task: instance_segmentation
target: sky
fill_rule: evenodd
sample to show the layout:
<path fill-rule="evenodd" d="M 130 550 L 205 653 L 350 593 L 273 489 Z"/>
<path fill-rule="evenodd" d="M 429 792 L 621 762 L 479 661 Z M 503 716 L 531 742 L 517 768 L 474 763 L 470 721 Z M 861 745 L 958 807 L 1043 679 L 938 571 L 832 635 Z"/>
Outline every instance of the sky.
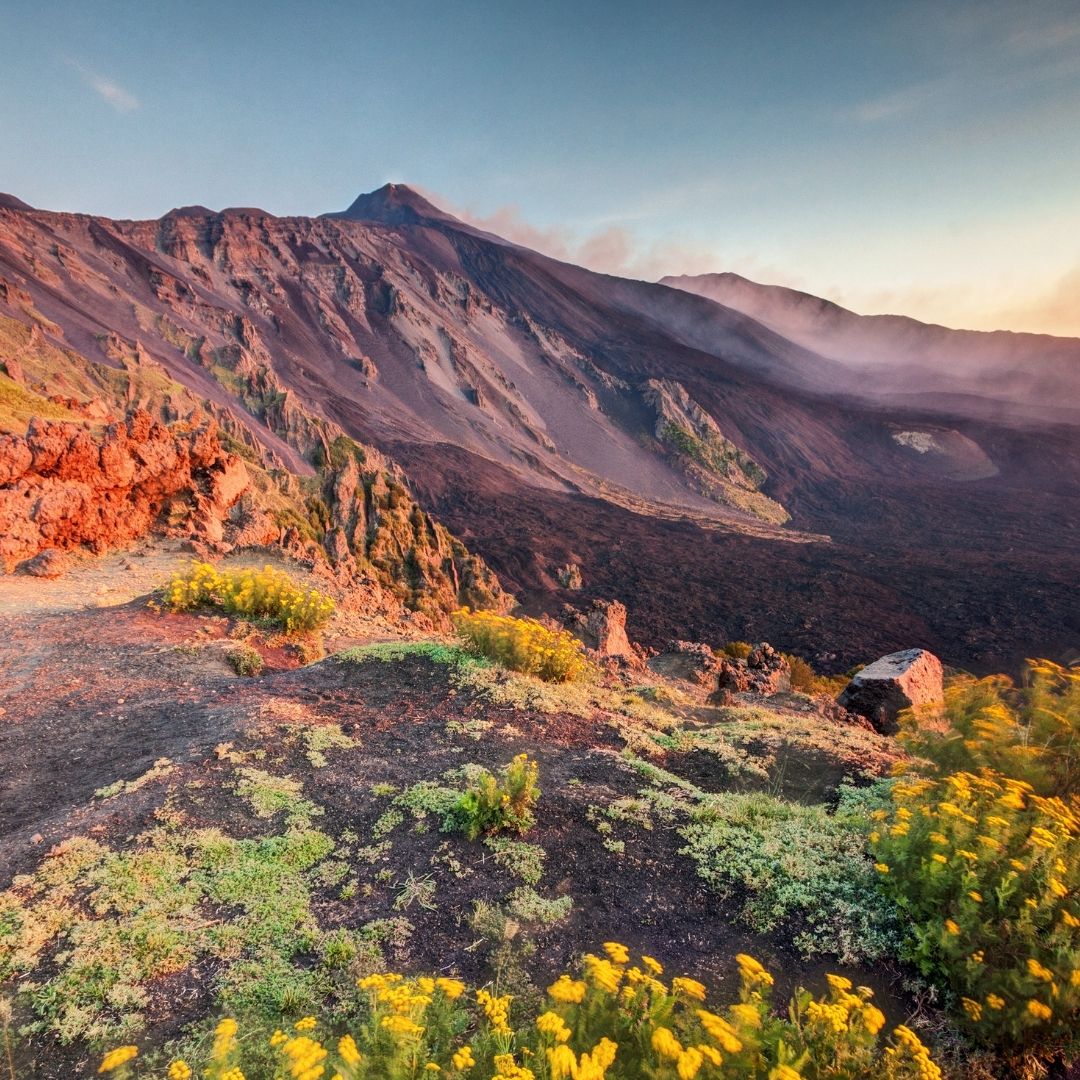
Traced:
<path fill-rule="evenodd" d="M 1080 0 L 738 2 L 506 0 L 499 2 L 232 2 L 0 0 L 0 188 L 38 207 L 129 218 L 156 217 L 177 205 L 257 206 L 276 214 L 315 214 L 343 208 L 358 194 L 391 181 L 412 184 L 447 209 L 519 242 L 602 271 L 652 279 L 667 274 L 731 271 L 825 296 L 864 313 L 897 312 L 948 325 L 1080 334 Z"/>

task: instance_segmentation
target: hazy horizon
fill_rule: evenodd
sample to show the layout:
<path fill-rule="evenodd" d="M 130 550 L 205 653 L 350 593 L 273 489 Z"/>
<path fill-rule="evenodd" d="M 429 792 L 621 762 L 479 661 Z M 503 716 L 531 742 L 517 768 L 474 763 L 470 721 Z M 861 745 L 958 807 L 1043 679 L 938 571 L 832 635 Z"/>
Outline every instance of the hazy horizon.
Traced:
<path fill-rule="evenodd" d="M 952 326 L 1080 335 L 1080 142 L 1062 137 L 1080 118 L 1080 11 L 1070 2 L 907 4 L 885 10 L 846 1 L 813 11 L 795 3 L 650 6 L 643 4 L 468 5 L 456 10 L 425 3 L 297 10 L 283 4 L 162 3 L 151 10 L 123 0 L 108 0 L 89 9 L 66 1 L 0 12 L 5 160 L 0 187 L 38 207 L 125 217 L 157 217 L 178 204 L 255 205 L 277 214 L 317 214 L 345 207 L 357 194 L 391 180 L 410 184 L 452 213 L 521 243 L 601 271 L 646 278 L 728 271 L 822 296 L 863 313 L 891 312 Z"/>

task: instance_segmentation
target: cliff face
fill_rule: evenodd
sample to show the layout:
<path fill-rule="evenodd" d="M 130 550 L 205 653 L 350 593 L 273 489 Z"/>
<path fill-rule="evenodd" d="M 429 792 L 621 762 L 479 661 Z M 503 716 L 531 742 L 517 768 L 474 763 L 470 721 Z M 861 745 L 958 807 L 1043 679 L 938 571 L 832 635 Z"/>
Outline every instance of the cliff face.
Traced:
<path fill-rule="evenodd" d="M 0 559 L 7 570 L 41 551 L 81 548 L 102 551 L 153 531 L 191 538 L 207 550 L 277 544 L 335 577 L 340 587 L 373 586 L 382 601 L 423 612 L 439 623 L 456 607 L 505 608 L 510 602 L 490 568 L 415 503 L 403 471 L 377 450 L 348 439 L 339 426 L 306 409 L 296 394 L 283 388 L 270 368 L 256 365 L 246 344 L 229 353 L 235 397 L 229 402 L 206 398 L 173 378 L 139 341 L 129 342 L 113 331 L 99 336 L 95 360 L 56 344 L 59 330 L 35 308 L 28 293 L 8 287 L 2 293 L 28 321 L 0 317 Z M 255 342 L 254 330 L 241 319 L 236 332 L 247 342 Z"/>
<path fill-rule="evenodd" d="M 33 419 L 25 436 L 0 435 L 0 556 L 7 569 L 45 549 L 67 550 L 83 546 L 97 552 L 128 542 L 166 521 L 212 543 L 223 540 L 226 515 L 250 484 L 243 460 L 222 450 L 214 423 L 164 425 L 137 408 L 123 422 L 111 423 L 100 437 L 74 423 Z"/>

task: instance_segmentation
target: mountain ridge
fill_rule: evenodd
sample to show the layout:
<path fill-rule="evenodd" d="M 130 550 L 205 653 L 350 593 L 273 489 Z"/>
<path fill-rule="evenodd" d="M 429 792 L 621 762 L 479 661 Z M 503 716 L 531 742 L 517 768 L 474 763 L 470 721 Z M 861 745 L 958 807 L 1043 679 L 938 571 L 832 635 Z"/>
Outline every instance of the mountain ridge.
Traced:
<path fill-rule="evenodd" d="M 302 476 L 330 451 L 326 431 L 338 431 L 399 461 L 423 501 L 537 612 L 563 602 L 555 571 L 568 561 L 581 564 L 587 595 L 622 599 L 637 638 L 762 636 L 836 663 L 921 640 L 955 661 L 999 666 L 1031 648 L 1031 619 L 1047 654 L 1067 647 L 1073 561 L 1056 540 L 1080 522 L 1080 454 L 1069 437 L 1045 425 L 983 416 L 965 400 L 904 403 L 860 399 L 848 365 L 810 350 L 743 312 L 681 290 L 594 273 L 486 235 L 440 211 L 410 189 L 382 189 L 360 204 L 363 212 L 401 219 L 389 224 L 332 216 L 279 218 L 257 210 L 216 212 L 190 207 L 144 222 L 0 208 L 0 309 L 60 345 L 116 369 L 138 352 L 217 411 L 230 410 L 249 437 Z M 991 619 L 985 641 L 966 641 L 957 605 Z M 1003 602 L 986 587 L 986 571 L 994 562 L 1014 580 L 1014 596 Z M 680 567 L 700 581 L 691 597 L 667 571 Z M 895 614 L 891 630 L 870 614 L 886 605 Z M 845 585 L 823 600 L 819 587 L 831 577 Z M 619 535 L 622 555 L 595 541 Z M 1048 516 L 1044 492 L 1061 494 Z M 821 618 L 834 627 L 823 643 Z"/>

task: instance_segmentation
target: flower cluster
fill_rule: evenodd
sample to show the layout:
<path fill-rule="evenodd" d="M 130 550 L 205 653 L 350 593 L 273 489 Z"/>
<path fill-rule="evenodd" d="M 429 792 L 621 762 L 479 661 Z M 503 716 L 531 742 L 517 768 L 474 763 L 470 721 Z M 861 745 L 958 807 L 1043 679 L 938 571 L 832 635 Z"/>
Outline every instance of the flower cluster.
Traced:
<path fill-rule="evenodd" d="M 949 985 L 956 994 L 964 1019 L 975 1036 L 1010 1048 L 1060 1046 L 1080 1025 L 1080 816 L 1064 800 L 1036 795 L 1028 783 L 986 770 L 980 774 L 956 773 L 941 779 L 905 778 L 894 786 L 892 813 L 881 813 L 871 838 L 883 887 L 891 893 L 914 925 L 913 957 L 923 971 Z"/>
<path fill-rule="evenodd" d="M 217 569 L 210 564 L 195 562 L 186 573 L 176 573 L 165 590 L 163 598 L 165 605 L 175 610 L 185 610 L 206 605 L 217 606 L 229 614 L 276 623 L 289 632 L 311 630 L 325 622 L 335 612 L 334 600 L 315 589 L 305 589 L 297 585 L 287 573 L 267 565 L 260 569 Z"/>
<path fill-rule="evenodd" d="M 581 642 L 567 631 L 548 628 L 536 620 L 462 608 L 451 617 L 457 632 L 471 649 L 505 667 L 553 682 L 577 681 L 586 677 L 591 672 Z"/>
<path fill-rule="evenodd" d="M 709 1008 L 707 987 L 696 979 L 680 976 L 665 982 L 663 965 L 648 955 L 633 963 L 629 949 L 617 942 L 606 942 L 600 952 L 585 956 L 580 979 L 564 973 L 547 989 L 548 1002 L 536 1016 L 513 1021 L 513 997 L 482 989 L 471 995 L 455 978 L 409 978 L 393 973 L 371 975 L 358 982 L 369 1003 L 365 1022 L 350 1034 L 322 1038 L 317 1017 L 302 1017 L 289 1032 L 278 1030 L 269 1038 L 274 1080 L 417 1080 L 444 1076 L 445 1080 L 609 1080 L 648 1077 L 652 1080 L 818 1080 L 940 1080 L 941 1075 L 924 1045 L 910 1029 L 900 1026 L 883 1046 L 884 1015 L 871 1003 L 871 992 L 839 976 L 829 976 L 828 992 L 820 998 L 801 990 L 790 1004 L 786 1019 L 775 1016 L 769 1002 L 773 978 L 757 960 L 745 954 L 737 957 L 741 988 L 738 1002 Z M 209 1063 L 197 1073 L 212 1080 L 245 1080 L 238 1059 L 237 1024 L 228 1018 L 218 1025 Z M 135 1047 L 123 1047 L 106 1056 L 102 1069 L 121 1067 L 135 1055 Z M 195 1071 L 184 1061 L 173 1061 L 168 1080 L 190 1080 Z M 269 1073 L 250 1071 L 248 1080 L 260 1080 Z"/>

